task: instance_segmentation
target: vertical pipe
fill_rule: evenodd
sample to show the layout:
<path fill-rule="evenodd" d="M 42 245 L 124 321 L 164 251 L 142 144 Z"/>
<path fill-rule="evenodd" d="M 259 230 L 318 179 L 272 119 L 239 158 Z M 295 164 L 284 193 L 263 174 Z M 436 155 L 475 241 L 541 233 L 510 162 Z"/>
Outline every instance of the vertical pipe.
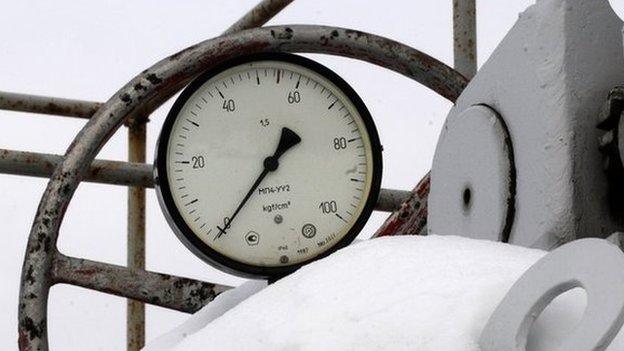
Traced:
<path fill-rule="evenodd" d="M 453 0 L 453 21 L 454 43 L 454 65 L 455 69 L 469 80 L 473 78 L 477 70 L 476 25 L 476 0 Z"/>
<path fill-rule="evenodd" d="M 141 187 L 128 187 L 127 209 L 127 265 L 129 269 L 145 269 L 145 188 Z M 145 345 L 145 308 L 144 303 L 128 299 L 127 302 L 127 351 L 138 351 Z M 130 119 L 128 125 L 128 158 L 129 162 L 145 163 L 146 159 L 146 119 Z"/>

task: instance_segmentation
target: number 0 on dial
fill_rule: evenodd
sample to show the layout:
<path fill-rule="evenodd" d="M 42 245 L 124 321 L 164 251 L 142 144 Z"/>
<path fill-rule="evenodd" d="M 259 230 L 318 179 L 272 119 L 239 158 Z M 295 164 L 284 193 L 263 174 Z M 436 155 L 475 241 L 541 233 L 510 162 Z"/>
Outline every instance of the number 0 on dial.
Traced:
<path fill-rule="evenodd" d="M 313 61 L 296 55 L 272 53 L 242 57 L 227 62 L 203 74 L 189 85 L 178 98 L 165 121 L 158 142 L 155 166 L 156 188 L 161 206 L 174 232 L 189 249 L 206 262 L 234 274 L 255 277 L 279 277 L 349 244 L 357 235 L 369 217 L 379 194 L 382 166 L 381 147 L 375 126 L 363 102 L 347 83 L 330 70 Z"/>

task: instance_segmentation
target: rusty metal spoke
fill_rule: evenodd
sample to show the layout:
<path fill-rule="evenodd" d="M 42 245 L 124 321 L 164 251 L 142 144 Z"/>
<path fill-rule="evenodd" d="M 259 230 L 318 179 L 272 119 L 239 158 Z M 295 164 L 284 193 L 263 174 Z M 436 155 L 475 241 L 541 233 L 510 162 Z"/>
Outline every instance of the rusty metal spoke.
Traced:
<path fill-rule="evenodd" d="M 248 12 L 240 19 L 226 30 L 223 34 L 231 34 L 243 30 L 262 26 L 263 25 L 276 15 L 288 5 L 295 0 L 263 0 Z"/>
<path fill-rule="evenodd" d="M 214 297 L 231 287 L 161 273 L 157 273 L 138 269 L 130 269 L 112 264 L 65 256 L 57 253 L 53 263 L 51 278 L 53 283 L 70 284 L 119 296 L 187 313 L 193 313 L 214 299 Z"/>
<path fill-rule="evenodd" d="M 68 99 L 53 97 L 13 93 L 0 91 L 0 109 L 5 110 L 43 114 L 82 118 L 89 118 L 104 104 L 97 102 Z"/>
<path fill-rule="evenodd" d="M 153 186 L 152 165 L 148 164 L 140 163 L 106 160 L 94 160 L 84 176 L 84 181 L 91 182 L 120 185 L 145 187 L 152 188 Z M 55 168 L 61 163 L 63 156 L 59 155 L 0 149 L 0 173 L 48 178 L 52 175 Z"/>

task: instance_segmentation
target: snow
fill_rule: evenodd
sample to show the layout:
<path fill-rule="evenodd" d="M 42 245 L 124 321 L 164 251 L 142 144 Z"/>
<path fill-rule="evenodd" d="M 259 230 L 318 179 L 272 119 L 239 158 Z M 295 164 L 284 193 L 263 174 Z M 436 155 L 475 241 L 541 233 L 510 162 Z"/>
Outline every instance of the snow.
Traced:
<path fill-rule="evenodd" d="M 242 301 L 266 287 L 267 281 L 256 281 L 252 280 L 244 283 L 234 289 L 225 292 L 216 297 L 209 305 L 196 313 L 185 322 L 170 332 L 156 339 L 154 342 L 143 349 L 145 351 L 157 351 L 168 350 L 174 347 L 189 335 L 195 333 L 203 328 L 209 323 L 237 305 Z"/>
<path fill-rule="evenodd" d="M 357 243 L 313 264 L 263 289 L 262 284 L 244 285 L 221 296 L 171 333 L 153 342 L 146 350 L 203 350 L 208 346 L 222 350 L 425 350 L 478 351 L 477 339 L 489 316 L 514 282 L 546 252 L 494 242 L 451 236 L 436 236 L 420 237 L 402 236 L 381 238 Z M 557 298 L 539 317 L 529 338 L 529 349 L 537 351 L 552 350 L 558 340 L 573 330 L 585 307 L 585 293 L 581 290 L 573 290 Z M 612 351 L 624 349 L 624 338 L 620 335 L 608 349 Z"/>

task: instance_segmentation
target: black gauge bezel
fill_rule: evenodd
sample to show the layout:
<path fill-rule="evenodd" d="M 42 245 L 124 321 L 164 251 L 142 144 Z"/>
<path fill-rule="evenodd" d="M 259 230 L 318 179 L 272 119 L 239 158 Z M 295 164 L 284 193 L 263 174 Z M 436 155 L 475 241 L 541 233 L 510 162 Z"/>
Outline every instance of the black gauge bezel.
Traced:
<path fill-rule="evenodd" d="M 302 266 L 316 260 L 327 256 L 339 249 L 348 245 L 357 237 L 369 218 L 377 201 L 380 192 L 382 173 L 382 148 L 376 127 L 370 114 L 363 101 L 350 85 L 330 69 L 310 59 L 298 55 L 283 53 L 262 53 L 243 56 L 228 60 L 204 72 L 190 83 L 182 92 L 175 102 L 164 121 L 156 147 L 156 155 L 154 165 L 154 176 L 156 191 L 161 208 L 174 232 L 187 248 L 205 262 L 225 272 L 244 277 L 253 278 L 266 278 L 273 279 L 290 274 Z M 182 217 L 173 199 L 167 173 L 167 150 L 173 126 L 182 108 L 196 91 L 209 80 L 224 71 L 236 66 L 261 61 L 281 61 L 301 66 L 313 71 L 327 79 L 342 91 L 353 104 L 362 118 L 365 128 L 370 140 L 372 156 L 372 174 L 371 187 L 362 212 L 348 232 L 343 237 L 320 254 L 300 263 L 285 266 L 273 267 L 251 265 L 233 259 L 214 250 L 200 239 L 187 224 Z"/>

